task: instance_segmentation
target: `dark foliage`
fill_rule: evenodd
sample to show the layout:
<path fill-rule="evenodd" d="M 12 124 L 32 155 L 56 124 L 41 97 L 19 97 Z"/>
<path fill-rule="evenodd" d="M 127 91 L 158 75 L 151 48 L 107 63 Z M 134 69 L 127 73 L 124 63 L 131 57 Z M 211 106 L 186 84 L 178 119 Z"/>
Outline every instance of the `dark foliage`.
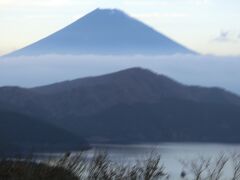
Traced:
<path fill-rule="evenodd" d="M 11 160 L 4 160 L 0 161 L 0 179 L 3 180 L 78 180 L 78 177 L 72 173 L 73 172 L 67 170 L 62 167 L 53 166 L 49 166 L 45 164 L 28 161 L 23 161 L 15 160 L 17 161 Z"/>

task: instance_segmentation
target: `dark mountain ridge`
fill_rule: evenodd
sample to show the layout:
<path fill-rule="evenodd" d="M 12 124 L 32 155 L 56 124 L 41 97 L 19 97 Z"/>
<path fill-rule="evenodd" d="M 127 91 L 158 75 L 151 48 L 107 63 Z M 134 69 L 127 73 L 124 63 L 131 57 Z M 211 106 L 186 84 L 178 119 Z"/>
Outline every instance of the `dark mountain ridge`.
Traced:
<path fill-rule="evenodd" d="M 28 89 L 12 87 L 6 87 L 0 88 L 0 107 L 6 103 L 15 111 L 28 114 L 34 117 L 40 117 L 46 121 L 80 136 L 91 140 L 96 143 L 96 139 L 105 139 L 105 142 L 118 143 L 156 141 L 198 141 L 239 142 L 237 128 L 240 124 L 239 120 L 240 96 L 219 88 L 208 88 L 193 86 L 187 86 L 177 82 L 163 75 L 156 74 L 148 70 L 139 68 L 129 69 L 97 77 L 91 77 L 58 83 L 50 85 Z M 227 132 L 222 134 L 227 137 L 220 136 L 222 130 Z"/>
<path fill-rule="evenodd" d="M 240 134 L 238 128 L 240 124 L 239 118 L 240 116 L 240 110 L 239 106 L 214 103 L 199 102 L 195 102 L 187 100 L 177 99 L 168 99 L 163 99 L 157 103 L 138 103 L 129 105 L 121 104 L 115 106 L 94 115 L 86 117 L 82 117 L 80 121 L 76 121 L 72 124 L 68 124 L 68 128 L 77 134 L 83 136 L 93 143 L 141 143 L 170 142 L 203 142 L 226 143 L 240 143 Z"/>
<path fill-rule="evenodd" d="M 23 114 L 5 110 L 1 109 L 0 110 L 0 156 L 7 154 L 15 153 L 22 154 L 26 153 L 43 152 L 62 152 L 72 150 L 83 150 L 89 148 L 88 143 L 84 139 L 77 136 L 61 128 L 56 127 L 46 122 Z"/>
<path fill-rule="evenodd" d="M 74 92 L 88 89 L 90 90 L 95 88 L 100 92 L 102 87 L 105 90 L 114 91 L 114 93 L 118 93 L 124 96 L 125 98 L 121 97 L 118 101 L 143 101 L 147 101 L 152 102 L 157 101 L 161 98 L 171 98 L 175 97 L 179 98 L 192 100 L 197 101 L 204 101 L 224 103 L 228 102 L 240 105 L 240 100 L 239 96 L 220 88 L 215 87 L 211 88 L 200 87 L 196 86 L 187 86 L 173 80 L 163 75 L 157 74 L 149 70 L 141 68 L 129 68 L 131 69 L 124 70 L 117 72 L 105 75 L 94 77 L 83 78 L 71 81 L 62 82 L 46 86 L 39 87 L 31 89 L 34 92 L 47 95 L 54 94 L 59 94 L 71 91 Z M 107 99 L 107 92 L 102 91 L 98 97 L 104 95 Z M 94 92 L 97 94 L 98 92 Z"/>
<path fill-rule="evenodd" d="M 8 103 L 16 107 L 20 110 L 30 111 L 28 113 L 50 114 L 54 116 L 54 118 L 69 117 L 71 113 L 72 118 L 99 112 L 105 109 L 121 103 L 130 104 L 140 102 L 149 102 L 147 103 L 157 102 L 162 98 L 177 98 L 195 101 L 198 102 L 206 102 L 227 103 L 240 104 L 240 98 L 236 95 L 219 88 L 207 88 L 192 86 L 185 86 L 165 76 L 156 74 L 148 70 L 139 68 L 132 68 L 129 69 L 110 74 L 97 77 L 92 77 L 79 79 L 36 88 L 28 89 L 12 87 L 6 87 L 0 88 L 0 101 Z"/>

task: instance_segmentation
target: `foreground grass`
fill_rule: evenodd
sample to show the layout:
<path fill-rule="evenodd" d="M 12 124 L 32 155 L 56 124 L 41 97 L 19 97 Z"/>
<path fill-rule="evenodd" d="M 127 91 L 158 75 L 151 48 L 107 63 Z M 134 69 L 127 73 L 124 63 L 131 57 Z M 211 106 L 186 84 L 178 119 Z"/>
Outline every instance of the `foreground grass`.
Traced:
<path fill-rule="evenodd" d="M 62 167 L 54 166 L 49 166 L 45 164 L 28 161 L 12 160 L 2 160 L 0 163 L 0 179 L 3 180 L 78 180 L 79 178 L 70 171 Z"/>
<path fill-rule="evenodd" d="M 161 159 L 159 155 L 151 155 L 145 160 L 136 162 L 135 164 L 129 165 L 116 164 L 109 160 L 107 153 L 96 153 L 90 160 L 81 153 L 72 155 L 67 153 L 62 157 L 58 159 L 50 159 L 47 161 L 39 163 L 33 159 L 29 160 L 21 160 L 17 159 L 11 160 L 0 160 L 0 179 L 3 180 L 157 180 L 174 179 L 169 175 L 161 162 Z M 215 158 L 206 158 L 200 157 L 197 159 L 187 162 L 182 161 L 183 170 L 177 179 L 196 180 L 240 180 L 240 155 L 234 154 L 230 157 L 223 154 Z M 224 172 L 228 165 L 231 164 L 232 170 L 232 174 L 231 178 L 224 178 Z"/>

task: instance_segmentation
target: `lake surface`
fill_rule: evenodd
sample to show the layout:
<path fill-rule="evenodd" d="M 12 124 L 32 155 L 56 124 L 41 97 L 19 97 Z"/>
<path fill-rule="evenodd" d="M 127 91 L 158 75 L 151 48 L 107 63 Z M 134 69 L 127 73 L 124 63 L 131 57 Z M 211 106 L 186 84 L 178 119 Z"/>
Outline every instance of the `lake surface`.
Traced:
<path fill-rule="evenodd" d="M 189 168 L 184 167 L 182 161 L 184 161 L 188 164 L 195 160 L 199 160 L 201 157 L 206 158 L 212 158 L 213 160 L 224 154 L 226 156 L 230 157 L 234 154 L 240 154 L 240 144 L 228 144 L 194 143 L 163 143 L 159 144 L 147 144 L 125 145 L 99 145 L 93 144 L 91 150 L 84 152 L 85 155 L 89 158 L 93 157 L 96 152 L 108 152 L 108 158 L 113 162 L 122 165 L 132 165 L 139 161 L 143 161 L 150 157 L 152 153 L 153 154 L 161 155 L 161 162 L 164 166 L 166 171 L 170 176 L 170 180 L 176 180 L 181 179 L 180 176 L 181 172 L 184 171 L 189 175 Z M 232 161 L 230 159 L 223 171 L 224 176 L 223 180 L 227 180 L 232 179 L 233 170 Z M 46 156 L 48 160 L 48 156 L 57 157 L 61 156 L 64 154 L 58 153 L 51 154 L 45 153 L 40 155 L 42 158 Z M 239 157 L 239 163 L 240 161 L 240 155 Z M 189 177 L 188 180 L 192 180 Z"/>
<path fill-rule="evenodd" d="M 182 170 L 187 171 L 182 165 L 181 161 L 187 161 L 189 162 L 193 160 L 198 159 L 201 157 L 208 158 L 215 158 L 219 157 L 223 152 L 226 156 L 230 156 L 234 153 L 240 153 L 240 145 L 224 144 L 217 144 L 195 143 L 164 143 L 160 144 L 149 144 L 127 145 L 93 145 L 93 149 L 87 152 L 90 157 L 97 151 L 107 151 L 109 154 L 109 159 L 114 162 L 118 163 L 127 164 L 132 164 L 139 160 L 144 160 L 148 158 L 152 153 L 159 154 L 161 155 L 161 159 L 167 171 L 173 179 L 179 179 L 180 174 Z M 232 173 L 231 161 L 230 160 L 225 169 L 224 173 L 225 177 L 230 177 Z"/>

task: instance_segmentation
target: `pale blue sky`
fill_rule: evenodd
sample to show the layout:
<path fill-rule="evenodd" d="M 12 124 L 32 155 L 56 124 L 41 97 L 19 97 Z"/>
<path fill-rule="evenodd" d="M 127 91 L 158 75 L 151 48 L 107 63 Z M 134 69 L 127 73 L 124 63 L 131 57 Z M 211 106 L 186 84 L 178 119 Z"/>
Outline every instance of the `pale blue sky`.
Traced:
<path fill-rule="evenodd" d="M 149 0 L 20 0 L 0 0 L 0 55 L 22 47 L 40 39 L 62 28 L 98 7 L 103 8 L 117 8 L 122 10 L 130 15 L 139 19 L 163 33 L 192 49 L 205 54 L 230 55 L 240 55 L 240 1 L 238 0 Z"/>

